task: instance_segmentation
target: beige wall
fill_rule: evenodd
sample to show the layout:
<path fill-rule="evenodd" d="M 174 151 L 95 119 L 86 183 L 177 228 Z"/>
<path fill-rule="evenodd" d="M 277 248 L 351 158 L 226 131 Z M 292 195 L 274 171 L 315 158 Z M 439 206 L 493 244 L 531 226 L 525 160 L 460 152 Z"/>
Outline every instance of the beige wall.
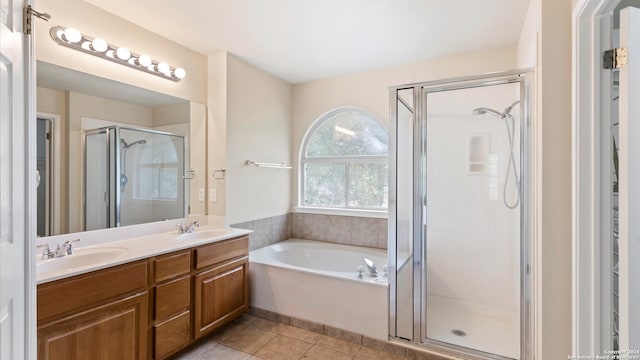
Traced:
<path fill-rule="evenodd" d="M 571 98 L 571 14 L 572 0 L 532 0 L 518 47 L 518 64 L 535 67 L 535 104 L 533 108 L 532 129 L 534 141 L 533 157 L 534 175 L 533 193 L 535 224 L 533 231 L 536 257 L 536 288 L 535 292 L 538 347 L 536 352 L 540 359 L 555 359 L 566 358 L 571 352 L 571 262 Z"/>
<path fill-rule="evenodd" d="M 227 62 L 227 215 L 228 223 L 236 223 L 284 214 L 289 211 L 291 182 L 291 170 L 267 168 L 259 168 L 244 165 L 246 160 L 274 163 L 291 163 L 292 158 L 290 145 L 291 133 L 291 85 L 284 81 L 229 54 Z"/>
<path fill-rule="evenodd" d="M 226 174 L 220 171 L 225 170 L 227 165 L 226 158 L 227 138 L 226 134 L 227 130 L 227 106 L 226 102 L 227 96 L 227 78 L 226 74 L 227 70 L 227 52 L 220 52 L 208 57 L 208 97 L 207 156 L 207 176 L 208 180 L 207 189 L 207 206 L 209 215 L 225 216 L 226 212 Z M 211 202 L 208 194 L 210 189 L 216 190 L 217 201 Z M 214 172 L 218 171 L 218 179 L 214 178 Z"/>
<path fill-rule="evenodd" d="M 316 119 L 331 109 L 342 106 L 358 106 L 373 113 L 379 121 L 388 124 L 388 111 L 389 102 L 388 87 L 398 85 L 463 76 L 510 70 L 516 68 L 516 48 L 504 48 L 475 53 L 467 54 L 381 70 L 343 76 L 304 83 L 294 85 L 293 89 L 292 128 L 292 147 L 293 159 L 291 206 L 297 206 L 298 196 L 298 167 L 300 148 L 304 136 L 307 130 Z"/>
<path fill-rule="evenodd" d="M 182 98 L 206 104 L 207 81 L 206 83 L 207 60 L 205 56 L 180 45 L 102 10 L 82 0 L 40 0 L 37 4 L 38 10 L 52 15 L 50 22 L 38 22 L 35 26 L 35 51 L 36 59 L 69 68 Z M 74 50 L 60 46 L 50 38 L 49 29 L 55 25 L 74 27 L 89 36 L 100 37 L 115 45 L 128 47 L 132 52 L 149 54 L 155 60 L 168 62 L 172 66 L 183 67 L 187 72 L 187 76 L 178 83 Z"/>
<path fill-rule="evenodd" d="M 290 163 L 292 158 L 290 146 L 291 132 L 291 85 L 284 81 L 226 52 L 220 52 L 209 57 L 208 65 L 209 75 L 209 114 L 208 143 L 209 187 L 217 191 L 217 202 L 208 204 L 209 214 L 226 216 L 228 224 L 239 223 L 289 213 L 291 170 L 258 168 L 246 166 L 244 161 L 249 160 L 261 162 Z M 225 180 L 214 180 L 211 172 L 216 169 L 226 169 Z"/>
<path fill-rule="evenodd" d="M 165 105 L 161 106 L 156 106 L 152 108 L 152 123 L 153 127 L 157 127 L 169 125 L 182 124 L 189 124 L 190 105 L 191 106 L 190 102 L 183 102 L 178 104 Z"/>
<path fill-rule="evenodd" d="M 190 156 L 189 161 L 190 167 L 196 170 L 195 179 L 190 180 L 190 206 L 189 215 L 202 214 L 206 214 L 206 202 L 198 201 L 198 192 L 201 188 L 205 193 L 205 201 L 206 201 L 206 182 L 207 178 L 206 163 L 206 158 L 207 154 L 206 150 L 207 120 L 206 106 L 202 104 L 190 102 L 190 122 L 189 129 L 190 135 L 189 152 Z"/>

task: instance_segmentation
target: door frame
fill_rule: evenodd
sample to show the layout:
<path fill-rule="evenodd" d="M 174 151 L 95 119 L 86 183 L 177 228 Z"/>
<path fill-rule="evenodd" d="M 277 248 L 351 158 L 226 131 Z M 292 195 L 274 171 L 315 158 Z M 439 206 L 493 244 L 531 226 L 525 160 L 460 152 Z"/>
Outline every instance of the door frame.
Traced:
<path fill-rule="evenodd" d="M 528 176 L 521 175 L 520 230 L 520 333 L 521 359 L 535 359 L 535 312 L 536 306 L 535 287 L 537 283 L 537 261 L 533 230 L 535 202 L 532 190 L 536 181 L 532 178 L 535 153 L 533 147 L 533 127 L 530 104 L 533 94 L 533 69 L 519 69 L 509 71 L 454 78 L 389 87 L 389 118 L 390 157 L 389 176 L 389 224 L 388 228 L 389 246 L 388 260 L 389 264 L 389 332 L 391 341 L 404 344 L 408 341 L 416 345 L 451 356 L 462 356 L 466 359 L 507 359 L 502 356 L 426 339 L 426 328 L 421 320 L 426 311 L 426 293 L 424 271 L 426 265 L 422 230 L 425 211 L 422 205 L 422 192 L 420 181 L 422 174 L 424 148 L 422 143 L 424 135 L 426 116 L 426 99 L 423 94 L 429 92 L 513 83 L 519 82 L 521 87 L 521 95 L 522 118 L 520 126 L 520 173 Z M 413 338 L 408 340 L 399 338 L 397 334 L 397 274 L 398 266 L 397 233 L 397 163 L 397 91 L 412 88 L 414 97 L 413 130 L 413 193 L 412 222 L 413 252 L 411 256 L 413 272 Z"/>
<path fill-rule="evenodd" d="M 51 195 L 51 206 L 50 206 L 52 213 L 50 217 L 52 224 L 51 228 L 53 233 L 49 236 L 61 234 L 61 195 L 61 165 L 60 161 L 61 157 L 62 131 L 63 124 L 61 122 L 61 116 L 57 114 L 42 112 L 37 111 L 36 119 L 42 119 L 49 120 L 51 123 L 51 170 L 50 177 L 52 194 Z"/>
<path fill-rule="evenodd" d="M 610 313 L 611 303 L 604 291 L 611 287 L 608 277 L 611 267 L 611 249 L 603 245 L 601 239 L 609 235 L 610 225 L 609 172 L 602 170 L 611 165 L 611 144 L 608 117 L 611 109 L 610 94 L 611 73 L 602 69 L 602 50 L 611 48 L 611 24 L 614 10 L 622 0 L 578 0 L 574 7 L 572 17 L 572 206 L 572 355 L 602 355 L 604 350 L 611 350 L 609 330 L 611 321 Z"/>

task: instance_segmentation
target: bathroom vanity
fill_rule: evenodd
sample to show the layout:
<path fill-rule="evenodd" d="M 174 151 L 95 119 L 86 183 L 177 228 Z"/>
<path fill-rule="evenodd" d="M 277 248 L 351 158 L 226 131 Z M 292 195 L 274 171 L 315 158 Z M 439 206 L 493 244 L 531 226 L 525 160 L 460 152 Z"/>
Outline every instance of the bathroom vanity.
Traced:
<path fill-rule="evenodd" d="M 58 275 L 54 281 L 40 281 L 37 290 L 38 358 L 47 360 L 66 359 L 164 359 L 209 333 L 228 323 L 249 309 L 248 257 L 249 252 L 247 232 L 234 230 L 227 235 L 210 238 L 193 232 L 193 240 L 166 241 L 169 246 L 143 257 L 133 239 L 122 245 L 135 253 L 129 257 L 135 260 L 127 262 L 124 255 L 110 267 L 108 263 L 97 270 L 73 272 L 67 277 Z"/>

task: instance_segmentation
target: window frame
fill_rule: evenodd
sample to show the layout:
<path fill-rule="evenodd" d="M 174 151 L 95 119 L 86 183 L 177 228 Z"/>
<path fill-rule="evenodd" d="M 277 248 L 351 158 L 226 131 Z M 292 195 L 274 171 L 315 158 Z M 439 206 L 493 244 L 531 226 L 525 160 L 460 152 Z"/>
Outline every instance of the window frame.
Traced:
<path fill-rule="evenodd" d="M 386 208 L 372 207 L 355 207 L 349 205 L 349 191 L 350 187 L 349 168 L 350 164 L 363 163 L 385 164 L 389 165 L 389 154 L 383 155 L 358 155 L 350 156 L 306 157 L 307 147 L 311 138 L 319 127 L 338 113 L 351 111 L 359 113 L 371 119 L 383 129 L 389 140 L 389 134 L 388 127 L 383 123 L 372 113 L 360 107 L 352 106 L 345 106 L 335 108 L 319 116 L 305 132 L 300 148 L 298 166 L 298 198 L 296 212 L 317 213 L 324 213 L 334 215 L 346 215 L 354 213 L 361 215 L 373 217 L 385 217 L 388 212 L 388 205 Z M 341 163 L 345 165 L 345 205 L 332 207 L 328 206 L 310 205 L 305 203 L 306 177 L 306 170 L 305 165 L 311 163 Z"/>

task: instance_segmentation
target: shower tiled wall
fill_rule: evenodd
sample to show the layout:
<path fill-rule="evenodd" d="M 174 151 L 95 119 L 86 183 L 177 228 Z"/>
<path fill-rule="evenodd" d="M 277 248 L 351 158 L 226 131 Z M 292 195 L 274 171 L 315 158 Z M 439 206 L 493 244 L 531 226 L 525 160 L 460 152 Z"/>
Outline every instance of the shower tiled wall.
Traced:
<path fill-rule="evenodd" d="M 256 249 L 291 238 L 295 238 L 324 241 L 353 245 L 387 249 L 387 219 L 299 213 L 290 213 L 282 215 L 245 222 L 230 225 L 233 227 L 252 230 L 255 232 L 250 235 L 250 250 Z"/>

